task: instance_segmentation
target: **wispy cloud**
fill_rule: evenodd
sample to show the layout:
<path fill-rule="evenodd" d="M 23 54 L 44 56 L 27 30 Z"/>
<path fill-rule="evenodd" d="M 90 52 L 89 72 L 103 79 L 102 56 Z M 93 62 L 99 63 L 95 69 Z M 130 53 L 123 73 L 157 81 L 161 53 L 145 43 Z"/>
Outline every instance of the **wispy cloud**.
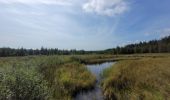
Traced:
<path fill-rule="evenodd" d="M 138 0 L 133 3 L 134 0 L 0 0 L 0 47 L 5 46 L 13 47 L 17 48 L 22 46 L 28 48 L 39 48 L 42 46 L 51 48 L 55 48 L 66 49 L 71 48 L 91 50 L 107 49 L 119 45 L 123 45 L 128 43 L 137 42 L 136 40 L 142 41 L 145 40 L 149 40 L 165 36 L 170 35 L 170 23 L 169 19 L 170 15 L 169 13 L 170 9 L 169 5 L 170 1 L 166 0 L 163 2 L 156 0 L 157 3 L 155 4 L 154 9 L 152 7 L 153 3 L 147 0 Z M 129 40 L 131 42 L 125 42 Z M 147 33 L 144 35 L 145 31 Z"/>
<path fill-rule="evenodd" d="M 150 32 L 146 32 L 145 34 L 146 36 L 157 35 L 161 38 L 167 36 L 169 36 L 170 34 L 170 28 L 165 28 L 157 30 Z"/>
<path fill-rule="evenodd" d="M 128 6 L 127 2 L 124 1 L 126 0 L 89 0 L 88 2 L 83 5 L 83 10 L 85 10 L 87 12 L 96 13 L 100 15 L 113 16 L 121 14 L 125 12 L 126 10 L 127 12 Z"/>
<path fill-rule="evenodd" d="M 41 4 L 52 5 L 50 4 L 57 5 L 72 5 L 71 0 L 0 0 L 0 3 L 9 4 L 19 3 L 20 4 Z"/>

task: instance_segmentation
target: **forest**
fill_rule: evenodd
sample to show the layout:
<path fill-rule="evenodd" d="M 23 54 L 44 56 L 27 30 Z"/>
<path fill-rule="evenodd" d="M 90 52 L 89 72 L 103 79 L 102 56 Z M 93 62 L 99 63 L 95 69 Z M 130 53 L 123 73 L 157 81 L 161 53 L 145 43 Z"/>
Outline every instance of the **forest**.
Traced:
<path fill-rule="evenodd" d="M 118 54 L 129 54 L 144 53 L 169 53 L 170 51 L 170 36 L 166 36 L 168 37 L 165 37 L 159 40 L 153 40 L 146 42 L 141 42 L 133 44 L 129 44 L 123 47 L 119 47 L 119 46 L 116 48 L 105 50 L 105 53 Z"/>
<path fill-rule="evenodd" d="M 159 40 L 153 40 L 146 42 L 142 42 L 134 44 L 130 44 L 123 47 L 119 47 L 106 50 L 98 51 L 71 50 L 48 49 L 43 47 L 39 50 L 40 49 L 26 49 L 22 48 L 18 49 L 6 48 L 1 48 L 0 51 L 0 100 L 168 100 L 170 91 L 170 61 L 169 63 L 170 57 L 170 36 L 163 38 Z M 91 94 L 89 97 L 88 93 Z M 85 97 L 87 99 L 82 99 Z"/>
<path fill-rule="evenodd" d="M 72 55 L 95 54 L 125 54 L 148 53 L 169 53 L 170 51 L 170 35 L 159 40 L 153 40 L 146 42 L 141 42 L 133 44 L 129 44 L 122 47 L 118 46 L 115 48 L 105 50 L 93 51 L 78 50 L 74 49 L 68 50 L 61 50 L 57 48 L 47 48 L 41 47 L 41 49 L 29 49 L 21 48 L 15 49 L 7 47 L 0 48 L 0 57 L 15 56 L 20 56 L 37 55 Z"/>

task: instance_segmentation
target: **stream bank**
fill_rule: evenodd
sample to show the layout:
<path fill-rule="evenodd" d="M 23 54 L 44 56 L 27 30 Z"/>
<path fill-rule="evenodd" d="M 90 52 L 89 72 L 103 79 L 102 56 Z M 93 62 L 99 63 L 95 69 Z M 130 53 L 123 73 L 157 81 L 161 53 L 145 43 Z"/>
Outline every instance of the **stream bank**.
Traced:
<path fill-rule="evenodd" d="M 111 67 L 111 65 L 112 65 L 116 62 L 105 62 L 101 64 L 90 64 L 86 65 L 87 69 L 93 74 L 96 76 L 96 81 L 97 81 L 93 89 L 88 91 L 82 91 L 76 95 L 77 96 L 73 99 L 76 100 L 104 100 L 104 95 L 103 97 L 102 89 L 100 87 L 100 83 L 102 79 L 101 77 L 101 73 L 102 73 L 104 69 Z"/>

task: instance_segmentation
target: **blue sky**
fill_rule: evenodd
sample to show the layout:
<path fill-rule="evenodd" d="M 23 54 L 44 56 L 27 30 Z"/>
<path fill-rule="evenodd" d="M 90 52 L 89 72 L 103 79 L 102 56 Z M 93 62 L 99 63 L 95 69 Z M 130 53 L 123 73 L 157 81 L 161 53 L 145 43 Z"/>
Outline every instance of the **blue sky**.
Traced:
<path fill-rule="evenodd" d="M 28 48 L 40 48 L 43 46 L 48 48 L 71 49 L 99 50 L 110 48 L 118 46 L 122 46 L 129 43 L 133 43 L 141 41 L 147 41 L 153 39 L 158 39 L 168 35 L 170 35 L 170 0 L 0 0 L 0 47 L 8 47 L 17 48 L 21 47 Z"/>

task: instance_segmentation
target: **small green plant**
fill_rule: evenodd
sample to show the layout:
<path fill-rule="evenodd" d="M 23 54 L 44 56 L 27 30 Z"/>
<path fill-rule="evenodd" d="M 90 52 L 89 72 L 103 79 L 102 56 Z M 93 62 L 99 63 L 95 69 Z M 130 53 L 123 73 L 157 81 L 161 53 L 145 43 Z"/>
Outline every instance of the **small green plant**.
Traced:
<path fill-rule="evenodd" d="M 37 74 L 35 70 L 22 67 L 15 67 L 2 72 L 0 72 L 0 100 L 46 100 L 50 97 L 48 91 L 47 82 L 43 80 L 41 76 L 38 73 Z"/>

